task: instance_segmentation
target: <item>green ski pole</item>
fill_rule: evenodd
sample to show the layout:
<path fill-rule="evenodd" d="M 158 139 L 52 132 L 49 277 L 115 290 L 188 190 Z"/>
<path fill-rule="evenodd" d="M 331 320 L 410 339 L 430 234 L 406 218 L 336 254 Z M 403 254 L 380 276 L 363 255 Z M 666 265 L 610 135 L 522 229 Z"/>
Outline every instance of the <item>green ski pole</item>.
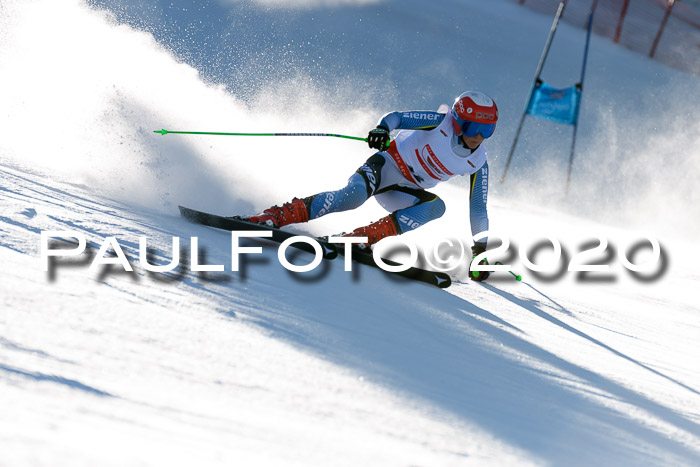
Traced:
<path fill-rule="evenodd" d="M 154 133 L 158 133 L 162 135 L 171 134 L 180 134 L 203 135 L 241 136 L 318 136 L 335 137 L 356 140 L 367 142 L 367 138 L 327 133 L 236 133 L 214 132 L 175 131 L 162 129 L 160 130 L 155 130 Z"/>
<path fill-rule="evenodd" d="M 508 272 L 518 281 L 522 281 L 522 276 L 514 273 L 515 272 L 509 271 Z M 494 264 L 499 265 L 504 265 L 500 262 L 497 262 Z"/>

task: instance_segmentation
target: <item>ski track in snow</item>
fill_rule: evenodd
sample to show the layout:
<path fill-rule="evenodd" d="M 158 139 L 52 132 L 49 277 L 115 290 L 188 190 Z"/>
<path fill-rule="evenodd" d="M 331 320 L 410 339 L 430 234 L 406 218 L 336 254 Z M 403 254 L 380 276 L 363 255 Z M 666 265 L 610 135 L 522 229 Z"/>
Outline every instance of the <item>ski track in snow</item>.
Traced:
<path fill-rule="evenodd" d="M 143 2 L 127 2 L 120 14 L 100 12 L 77 0 L 7 0 L 0 9 L 0 118 L 5 129 L 0 147 L 0 465 L 338 465 L 700 465 L 699 251 L 692 232 L 697 223 L 697 81 L 594 37 L 584 100 L 573 197 L 559 202 L 562 132 L 530 123 L 507 189 L 494 182 L 488 205 L 492 229 L 521 246 L 545 232 L 564 241 L 570 253 L 599 232 L 619 249 L 642 228 L 661 239 L 667 268 L 656 280 L 635 280 L 617 263 L 610 280 L 577 281 L 572 273 L 557 280 L 539 279 L 516 262 L 522 284 L 503 273 L 480 285 L 467 280 L 463 266 L 454 273 L 455 284 L 446 291 L 396 279 L 361 265 L 345 273 L 341 257 L 307 274 L 292 274 L 278 265 L 276 243 L 250 241 L 264 252 L 242 262 L 241 272 L 230 272 L 231 234 L 186 222 L 177 215 L 177 203 L 218 213 L 250 212 L 288 198 L 341 186 L 368 154 L 346 141 L 208 139 L 153 136 L 155 128 L 239 128 L 362 133 L 395 104 L 433 108 L 464 85 L 494 89 L 502 117 L 490 147 L 494 174 L 508 150 L 529 80 L 552 20 L 506 1 L 474 2 L 301 2 L 293 12 L 230 1 L 187 11 L 176 4 L 152 11 L 157 27 L 146 33 L 118 23 Z M 448 232 L 468 232 L 466 188 L 457 181 L 434 189 L 449 207 L 445 217 L 403 237 L 424 246 Z M 86 236 L 87 251 L 79 257 L 55 260 L 47 273 L 40 258 L 42 231 L 71 230 Z M 561 24 L 546 73 L 548 80 L 566 82 L 577 63 L 570 52 L 582 45 L 583 31 Z M 357 211 L 330 216 L 293 230 L 323 234 L 348 230 L 385 214 L 370 202 Z M 135 271 L 127 273 L 117 266 L 88 269 L 107 237 L 115 236 Z M 173 258 L 172 237 L 180 238 L 179 268 L 164 274 L 147 272 L 138 260 L 140 236 L 148 237 L 149 263 L 165 265 Z M 211 31 L 214 56 L 190 46 L 189 28 L 209 22 L 224 29 Z M 191 236 L 200 238 L 200 263 L 225 265 L 226 272 L 191 272 Z M 479 21 L 455 22 L 455 4 Z M 71 238 L 51 243 L 70 250 L 78 244 Z M 220 63 L 223 84 L 208 65 Z"/>
<path fill-rule="evenodd" d="M 149 442 L 138 449 L 113 454 L 114 464 L 169 454 L 173 463 L 183 463 L 203 445 L 217 453 L 211 461 L 236 458 L 263 459 L 257 450 L 273 441 L 278 446 L 267 453 L 272 461 L 345 464 L 390 462 L 487 463 L 589 461 L 600 457 L 612 462 L 693 464 L 700 459 L 698 449 L 700 386 L 692 354 L 675 359 L 683 345 L 694 346 L 697 326 L 689 327 L 692 310 L 674 309 L 659 299 L 646 315 L 643 300 L 628 312 L 603 306 L 610 294 L 588 301 L 529 282 L 457 283 L 446 291 L 388 278 L 379 271 L 360 267 L 357 274 L 343 272 L 341 260 L 325 262 L 329 271 L 321 279 L 300 281 L 278 265 L 272 244 L 260 242 L 266 253 L 250 263 L 245 274 L 217 272 L 207 281 L 186 269 L 165 279 L 146 273 L 138 264 L 138 236 L 147 235 L 160 265 L 170 261 L 170 236 L 198 235 L 210 259 L 226 264 L 230 254 L 229 234 L 98 197 L 83 189 L 5 167 L 1 170 L 4 188 L 2 262 L 18 274 L 4 279 L 0 370 L 3 398 L 11 402 L 4 434 L 17 460 L 47 460 L 26 450 L 38 442 L 52 455 L 63 452 L 76 463 L 95 461 L 96 451 L 79 448 L 71 433 L 83 433 L 81 426 L 98 426 L 110 436 L 90 435 L 96 445 L 108 450 L 107 438 L 115 437 L 130 445 Z M 115 234 L 136 271 L 128 274 L 117 269 L 89 273 L 87 259 L 57 264 L 53 274 L 43 272 L 38 260 L 40 231 L 69 229 L 83 233 L 95 252 L 106 236 Z M 332 447 L 293 454 L 289 442 L 308 442 L 324 438 Z M 272 419 L 282 427 L 275 437 L 266 431 Z M 659 324 L 679 321 L 669 328 L 651 328 L 654 316 Z M 284 349 L 268 355 L 258 353 L 267 346 Z M 358 440 L 354 452 L 344 434 Z M 674 351 L 660 352 L 670 343 L 680 346 Z M 33 301 L 30 294 L 43 294 L 47 300 Z"/>

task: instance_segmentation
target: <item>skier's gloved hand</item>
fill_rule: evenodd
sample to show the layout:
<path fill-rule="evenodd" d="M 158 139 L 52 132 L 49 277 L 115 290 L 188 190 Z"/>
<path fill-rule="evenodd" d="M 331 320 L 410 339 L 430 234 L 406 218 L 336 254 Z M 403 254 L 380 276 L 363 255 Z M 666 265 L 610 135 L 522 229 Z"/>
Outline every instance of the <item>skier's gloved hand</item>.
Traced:
<path fill-rule="evenodd" d="M 378 127 L 370 131 L 368 135 L 367 140 L 369 147 L 372 148 L 383 151 L 387 149 L 387 147 L 389 140 L 389 129 L 379 126 Z"/>
<path fill-rule="evenodd" d="M 486 243 L 475 243 L 472 247 L 472 263 L 470 263 L 470 270 L 469 275 L 470 279 L 476 281 L 480 282 L 485 280 L 489 277 L 490 273 L 489 271 L 473 271 L 471 266 L 475 257 L 482 253 L 486 251 Z M 488 265 L 487 259 L 483 259 L 477 264 L 482 265 Z"/>

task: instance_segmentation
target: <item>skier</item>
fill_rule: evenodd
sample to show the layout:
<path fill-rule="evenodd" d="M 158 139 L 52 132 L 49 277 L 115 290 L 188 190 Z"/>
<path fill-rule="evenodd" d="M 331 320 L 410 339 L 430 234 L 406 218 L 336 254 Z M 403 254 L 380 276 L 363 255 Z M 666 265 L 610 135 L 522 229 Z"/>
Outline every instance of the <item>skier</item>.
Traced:
<path fill-rule="evenodd" d="M 350 177 L 346 186 L 336 191 L 329 191 L 268 208 L 261 213 L 241 219 L 277 227 L 304 222 L 335 212 L 345 211 L 357 208 L 372 196 L 391 214 L 369 225 L 357 229 L 342 236 L 368 237 L 368 242 L 361 247 L 369 247 L 384 238 L 405 233 L 442 216 L 445 211 L 445 204 L 440 198 L 426 189 L 457 175 L 470 175 L 470 221 L 473 234 L 488 230 L 487 201 L 488 179 L 487 151 L 481 143 L 493 135 L 498 118 L 498 111 L 494 100 L 480 91 L 467 91 L 460 95 L 447 113 L 427 111 L 393 112 L 384 115 L 368 136 L 368 146 L 379 151 L 372 156 Z M 482 238 L 472 246 L 473 258 L 487 249 L 487 238 Z M 486 279 L 490 273 L 472 271 L 469 278 L 479 281 Z M 390 144 L 390 132 L 394 130 L 401 130 Z"/>

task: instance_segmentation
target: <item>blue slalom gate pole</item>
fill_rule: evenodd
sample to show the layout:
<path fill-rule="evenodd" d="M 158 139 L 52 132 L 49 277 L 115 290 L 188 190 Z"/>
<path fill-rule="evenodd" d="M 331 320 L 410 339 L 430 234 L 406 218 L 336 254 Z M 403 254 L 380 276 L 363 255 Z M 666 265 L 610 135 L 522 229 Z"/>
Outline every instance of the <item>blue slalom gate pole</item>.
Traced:
<path fill-rule="evenodd" d="M 573 162 L 575 151 L 575 146 L 578 123 L 578 117 L 579 113 L 586 67 L 593 19 L 594 13 L 594 8 L 592 8 L 589 16 L 587 28 L 587 34 L 584 52 L 583 60 L 580 83 L 578 83 L 578 100 L 579 104 L 576 108 L 576 114 L 571 148 L 566 187 L 566 196 L 568 196 L 570 185 Z"/>
<path fill-rule="evenodd" d="M 531 97 L 535 88 L 540 80 L 540 76 L 550 49 L 558 24 L 561 15 L 565 5 L 562 1 L 559 6 L 554 19 L 542 54 L 540 58 L 535 75 L 535 78 L 528 95 L 528 101 L 522 115 L 506 164 L 500 183 L 504 183 L 520 134 L 522 129 Z"/>

